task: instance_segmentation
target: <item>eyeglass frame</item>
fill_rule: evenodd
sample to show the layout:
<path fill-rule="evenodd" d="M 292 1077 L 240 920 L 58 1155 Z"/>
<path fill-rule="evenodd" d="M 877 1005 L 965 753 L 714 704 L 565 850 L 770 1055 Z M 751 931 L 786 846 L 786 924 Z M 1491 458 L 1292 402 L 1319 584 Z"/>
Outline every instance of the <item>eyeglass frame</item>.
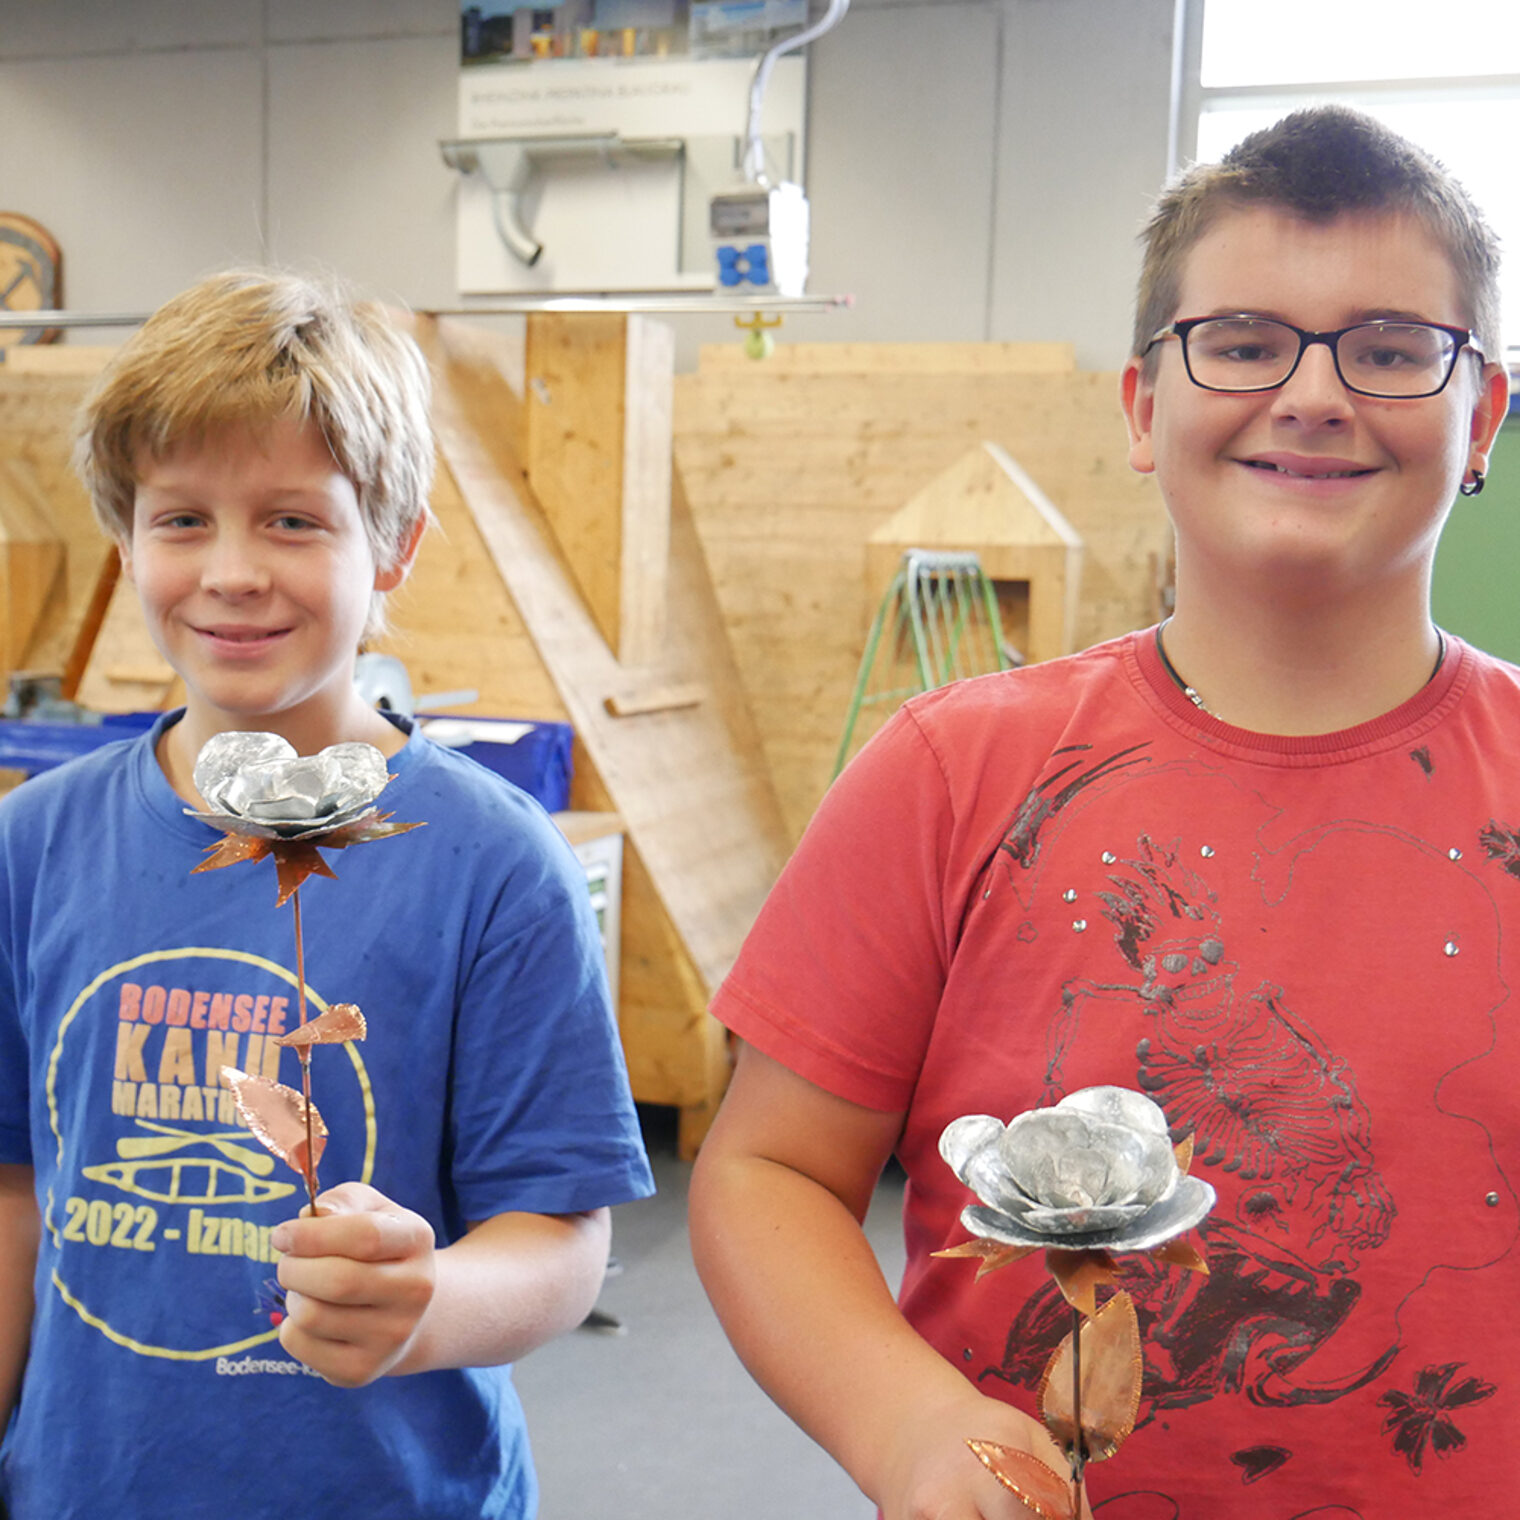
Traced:
<path fill-rule="evenodd" d="M 1193 386 L 1217 394 L 1264 394 L 1281 388 L 1294 376 L 1308 347 L 1323 343 L 1330 351 L 1338 380 L 1351 393 L 1381 400 L 1406 400 L 1427 399 L 1441 393 L 1448 386 L 1462 351 L 1471 351 L 1481 363 L 1488 362 L 1477 344 L 1473 330 L 1436 322 L 1388 319 L 1358 322 L 1337 330 L 1310 332 L 1280 319 L 1249 313 L 1227 313 L 1212 316 L 1174 320 L 1154 334 L 1141 351 L 1142 358 L 1167 337 L 1178 337 L 1186 372 Z M 1354 330 L 1387 326 L 1427 328 L 1442 332 L 1455 340 L 1446 373 L 1437 387 L 1425 392 L 1388 394 L 1366 390 L 1351 383 L 1342 372 L 1337 345 L 1342 337 Z M 1206 323 L 1231 321 L 1267 322 L 1292 332 L 1299 340 L 1299 350 L 1286 374 L 1272 385 L 1237 387 L 1210 386 L 1196 379 L 1189 355 L 1188 334 Z"/>

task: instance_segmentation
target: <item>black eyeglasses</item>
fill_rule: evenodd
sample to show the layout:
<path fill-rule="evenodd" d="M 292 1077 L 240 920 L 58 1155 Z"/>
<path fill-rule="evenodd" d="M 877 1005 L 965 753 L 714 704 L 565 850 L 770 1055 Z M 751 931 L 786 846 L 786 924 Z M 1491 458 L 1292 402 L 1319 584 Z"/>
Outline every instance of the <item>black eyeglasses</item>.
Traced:
<path fill-rule="evenodd" d="M 1338 376 L 1348 391 L 1380 399 L 1417 399 L 1437 395 L 1446 385 L 1464 348 L 1484 360 L 1470 330 L 1436 323 L 1376 321 L 1327 332 L 1310 332 L 1276 320 L 1242 315 L 1177 320 L 1155 334 L 1142 352 L 1146 353 L 1170 336 L 1180 339 L 1187 374 L 1194 385 L 1210 391 L 1244 393 L 1269 391 L 1284 385 L 1294 374 L 1308 346 L 1324 343 L 1331 351 Z"/>

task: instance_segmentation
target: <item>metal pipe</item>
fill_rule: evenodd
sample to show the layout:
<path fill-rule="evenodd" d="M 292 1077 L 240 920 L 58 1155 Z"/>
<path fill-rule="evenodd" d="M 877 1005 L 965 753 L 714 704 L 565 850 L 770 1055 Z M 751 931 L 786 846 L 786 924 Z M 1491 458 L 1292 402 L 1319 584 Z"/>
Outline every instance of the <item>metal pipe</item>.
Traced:
<path fill-rule="evenodd" d="M 593 312 L 665 315 L 818 314 L 851 307 L 852 295 L 719 297 L 704 291 L 674 290 L 625 295 L 603 292 L 567 292 L 494 299 L 490 305 L 413 308 L 420 315 L 459 317 L 533 314 L 537 312 Z M 0 328 L 33 329 L 64 328 L 73 329 L 136 326 L 146 321 L 149 313 L 96 313 L 61 310 L 0 311 Z"/>

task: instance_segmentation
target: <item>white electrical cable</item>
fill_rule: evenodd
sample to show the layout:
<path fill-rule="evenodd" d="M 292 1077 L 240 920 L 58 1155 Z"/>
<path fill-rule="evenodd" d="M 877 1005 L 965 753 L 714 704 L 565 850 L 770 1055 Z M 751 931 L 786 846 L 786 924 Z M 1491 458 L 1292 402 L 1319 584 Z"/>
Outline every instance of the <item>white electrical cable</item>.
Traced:
<path fill-rule="evenodd" d="M 759 60 L 750 88 L 744 171 L 746 182 L 758 185 L 766 185 L 760 127 L 763 99 L 775 61 L 785 53 L 798 49 L 817 39 L 838 24 L 848 10 L 849 0 L 829 0 L 828 9 L 819 21 L 774 45 Z"/>

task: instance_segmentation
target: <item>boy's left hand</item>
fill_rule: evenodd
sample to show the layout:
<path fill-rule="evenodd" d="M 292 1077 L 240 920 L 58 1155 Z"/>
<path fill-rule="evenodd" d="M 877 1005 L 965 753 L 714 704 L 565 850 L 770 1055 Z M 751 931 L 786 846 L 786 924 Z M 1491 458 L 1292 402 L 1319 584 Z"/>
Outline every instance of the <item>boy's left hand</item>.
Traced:
<path fill-rule="evenodd" d="M 432 1300 L 436 1279 L 434 1232 L 426 1220 L 367 1185 L 350 1181 L 318 1195 L 319 1214 L 284 1222 L 272 1233 L 271 1242 L 283 1254 L 277 1276 L 287 1295 L 286 1316 L 278 1331 L 284 1349 L 335 1386 L 362 1387 L 389 1372 L 405 1355 Z"/>

